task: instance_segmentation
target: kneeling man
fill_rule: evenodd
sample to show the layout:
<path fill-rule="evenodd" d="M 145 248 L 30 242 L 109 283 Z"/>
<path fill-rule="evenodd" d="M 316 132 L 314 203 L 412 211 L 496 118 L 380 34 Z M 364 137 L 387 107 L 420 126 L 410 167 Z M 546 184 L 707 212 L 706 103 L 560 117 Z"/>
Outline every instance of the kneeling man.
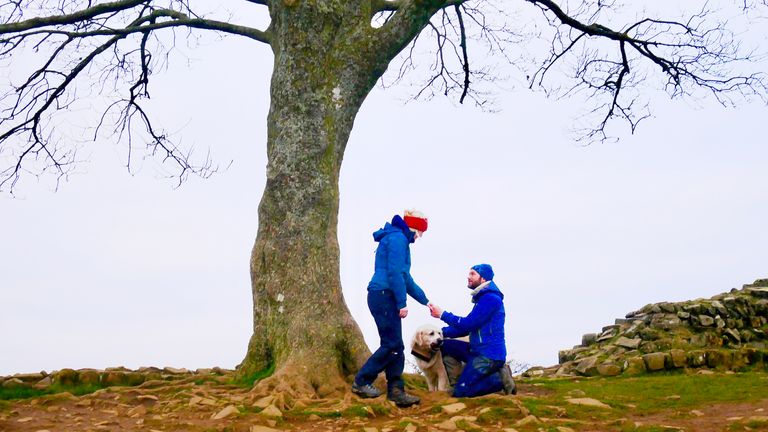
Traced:
<path fill-rule="evenodd" d="M 503 390 L 505 394 L 516 394 L 516 388 L 509 368 L 506 364 L 506 351 L 504 331 L 505 313 L 502 293 L 493 281 L 494 272 L 489 264 L 479 264 L 472 267 L 468 276 L 468 288 L 472 290 L 473 310 L 465 317 L 460 317 L 448 312 L 433 304 L 429 304 L 431 316 L 442 320 L 449 325 L 442 329 L 445 339 L 441 350 L 444 358 L 451 357 L 466 364 L 453 390 L 453 397 L 475 397 Z M 451 340 L 446 338 L 457 338 L 469 335 L 469 343 L 459 340 Z"/>

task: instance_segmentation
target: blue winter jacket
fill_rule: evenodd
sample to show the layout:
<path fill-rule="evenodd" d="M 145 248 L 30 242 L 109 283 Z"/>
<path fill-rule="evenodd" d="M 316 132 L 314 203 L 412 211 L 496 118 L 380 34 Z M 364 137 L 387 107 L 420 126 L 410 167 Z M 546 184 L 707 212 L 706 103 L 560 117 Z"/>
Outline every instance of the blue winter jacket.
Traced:
<path fill-rule="evenodd" d="M 395 215 L 390 223 L 386 223 L 384 227 L 373 233 L 374 240 L 379 243 L 376 252 L 374 274 L 368 286 L 368 290 L 389 290 L 393 292 L 397 308 L 401 309 L 406 307 L 406 293 L 420 303 L 426 305 L 428 300 L 423 291 L 414 281 L 410 274 L 411 259 L 410 254 L 410 243 L 415 242 L 414 234 L 399 215 Z"/>
<path fill-rule="evenodd" d="M 448 312 L 443 312 L 440 318 L 449 326 L 442 328 L 444 337 L 455 338 L 470 335 L 470 351 L 474 354 L 478 354 L 493 360 L 506 361 L 506 351 L 504 330 L 505 312 L 503 301 L 503 295 L 494 282 L 490 281 L 486 287 L 474 294 L 472 299 L 474 306 L 470 313 L 465 317 L 460 317 Z"/>

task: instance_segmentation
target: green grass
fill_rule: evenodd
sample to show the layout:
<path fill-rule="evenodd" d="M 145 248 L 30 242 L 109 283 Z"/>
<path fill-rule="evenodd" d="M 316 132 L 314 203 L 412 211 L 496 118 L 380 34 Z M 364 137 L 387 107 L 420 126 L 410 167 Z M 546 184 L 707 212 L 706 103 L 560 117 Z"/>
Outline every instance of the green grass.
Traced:
<path fill-rule="evenodd" d="M 568 397 L 568 393 L 575 390 L 582 390 L 586 397 L 597 399 L 620 411 L 631 409 L 649 413 L 672 408 L 681 409 L 715 403 L 735 403 L 765 399 L 768 385 L 768 375 L 763 372 L 706 375 L 688 374 L 678 371 L 633 377 L 589 378 L 577 380 L 551 380 L 539 379 L 530 381 L 555 392 L 537 400 L 525 400 L 526 407 L 535 415 L 547 415 L 544 405 L 554 404 L 566 407 L 569 415 L 579 416 L 585 408 L 591 413 L 597 412 L 598 408 L 562 405 L 562 401 Z M 669 398 L 674 395 L 681 398 Z"/>
<path fill-rule="evenodd" d="M 230 383 L 236 385 L 240 387 L 244 387 L 249 388 L 253 386 L 255 382 L 270 376 L 275 372 L 276 366 L 275 362 L 273 360 L 266 369 L 260 370 L 248 375 L 244 375 L 236 374 Z"/>
<path fill-rule="evenodd" d="M 92 393 L 106 387 L 94 384 L 81 384 L 70 386 L 66 386 L 54 384 L 43 389 L 29 387 L 9 388 L 0 388 L 0 400 L 13 400 L 33 398 L 57 393 L 68 392 L 76 396 L 80 396 Z"/>

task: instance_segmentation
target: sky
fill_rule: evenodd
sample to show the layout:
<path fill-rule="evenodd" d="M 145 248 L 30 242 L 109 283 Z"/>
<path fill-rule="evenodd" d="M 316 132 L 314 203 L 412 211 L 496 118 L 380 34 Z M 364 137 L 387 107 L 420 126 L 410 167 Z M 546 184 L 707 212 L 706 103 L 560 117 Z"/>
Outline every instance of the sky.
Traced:
<path fill-rule="evenodd" d="M 750 103 L 731 110 L 710 102 L 655 101 L 654 115 L 634 135 L 622 134 L 619 142 L 584 146 L 574 142 L 569 131 L 581 106 L 577 100 L 551 100 L 517 85 L 498 88 L 496 112 L 489 113 L 445 99 L 405 103 L 412 90 L 406 86 L 374 89 L 356 119 L 341 170 L 338 238 L 341 250 L 341 280 L 346 303 L 372 350 L 378 346 L 376 329 L 365 302 L 376 246 L 370 234 L 406 208 L 417 208 L 429 217 L 429 231 L 412 246 L 412 275 L 433 303 L 462 316 L 472 308 L 465 280 L 470 266 L 482 262 L 492 264 L 505 299 L 508 359 L 530 365 L 556 365 L 558 351 L 580 343 L 580 338 L 649 303 L 708 297 L 768 276 L 768 148 L 765 144 L 766 107 Z M 130 174 L 125 167 L 125 148 L 108 142 L 84 143 L 79 154 L 86 160 L 55 192 L 50 182 L 28 178 L 12 197 L 0 195 L 0 375 L 68 368 L 167 366 L 191 368 L 234 367 L 243 359 L 252 327 L 249 259 L 258 225 L 257 208 L 265 182 L 267 113 L 271 51 L 255 42 L 231 38 L 197 47 L 155 80 L 151 89 L 158 118 L 188 144 L 210 155 L 223 168 L 210 179 L 193 178 L 176 189 L 151 158 L 136 161 Z M 441 324 L 412 299 L 403 325 L 406 340 L 421 324 Z M 82 122 L 92 115 L 82 110 Z"/>

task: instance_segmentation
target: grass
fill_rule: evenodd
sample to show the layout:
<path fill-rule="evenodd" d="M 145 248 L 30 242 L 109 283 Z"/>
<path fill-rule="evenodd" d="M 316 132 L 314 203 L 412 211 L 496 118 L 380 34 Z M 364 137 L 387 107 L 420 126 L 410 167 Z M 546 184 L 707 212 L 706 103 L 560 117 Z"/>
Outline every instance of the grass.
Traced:
<path fill-rule="evenodd" d="M 241 387 L 249 388 L 253 386 L 256 381 L 266 378 L 272 375 L 276 369 L 276 365 L 274 361 L 272 361 L 267 368 L 253 373 L 248 375 L 244 375 L 236 374 L 230 383 Z"/>
<path fill-rule="evenodd" d="M 54 384 L 43 389 L 30 387 L 8 388 L 0 388 L 0 401 L 5 400 L 13 400 L 33 398 L 57 393 L 68 392 L 76 396 L 80 396 L 92 393 L 103 388 L 107 387 L 95 384 L 80 384 L 69 386 Z"/>
<path fill-rule="evenodd" d="M 547 415 L 545 405 L 562 405 L 562 401 L 568 397 L 569 392 L 577 390 L 583 391 L 586 397 L 597 399 L 620 411 L 630 409 L 650 413 L 672 408 L 681 409 L 716 403 L 734 403 L 758 400 L 766 398 L 765 390 L 768 385 L 768 375 L 763 372 L 756 372 L 733 374 L 700 375 L 674 371 L 634 377 L 588 378 L 577 380 L 532 380 L 530 381 L 555 392 L 536 400 L 525 400 L 526 407 L 535 415 Z M 583 410 L 594 413 L 601 409 L 566 405 L 569 416 L 579 417 Z"/>

